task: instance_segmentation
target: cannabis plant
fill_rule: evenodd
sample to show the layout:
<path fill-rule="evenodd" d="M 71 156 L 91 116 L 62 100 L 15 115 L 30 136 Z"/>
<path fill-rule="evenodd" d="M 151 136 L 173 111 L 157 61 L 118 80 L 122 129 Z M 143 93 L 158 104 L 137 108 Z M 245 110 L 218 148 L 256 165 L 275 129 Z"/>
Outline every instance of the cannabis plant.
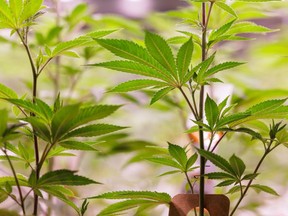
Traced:
<path fill-rule="evenodd" d="M 149 89 L 154 91 L 150 104 L 154 103 L 163 98 L 172 91 L 177 91 L 182 97 L 193 116 L 191 120 L 196 125 L 189 129 L 188 133 L 199 133 L 199 147 L 190 146 L 183 147 L 169 143 L 168 150 L 153 148 L 151 156 L 145 159 L 151 162 L 171 167 L 173 170 L 162 175 L 183 173 L 190 187 L 190 191 L 194 193 L 193 179 L 187 174 L 198 167 L 195 163 L 198 155 L 200 158 L 199 193 L 199 215 L 204 216 L 205 188 L 206 179 L 216 179 L 220 181 L 217 187 L 230 186 L 228 193 L 238 193 L 240 198 L 229 214 L 233 215 L 250 188 L 270 193 L 276 195 L 276 191 L 269 187 L 254 182 L 259 175 L 259 168 L 270 153 L 279 146 L 287 145 L 287 128 L 285 123 L 275 120 L 288 118 L 288 108 L 285 104 L 286 99 L 270 100 L 256 104 L 245 110 L 236 112 L 237 105 L 228 103 L 229 97 L 218 102 L 204 90 L 216 83 L 224 82 L 217 77 L 220 72 L 228 70 L 232 73 L 235 67 L 242 68 L 243 63 L 229 60 L 222 62 L 218 62 L 217 55 L 221 50 L 216 51 L 219 44 L 229 40 L 249 40 L 243 33 L 251 33 L 268 32 L 272 30 L 249 21 L 241 20 L 234 9 L 227 3 L 220 1 L 192 1 L 194 10 L 191 16 L 187 15 L 187 22 L 192 26 L 192 31 L 181 31 L 182 35 L 174 38 L 165 39 L 158 34 L 149 31 L 145 32 L 144 44 L 122 39 L 95 39 L 98 43 L 119 58 L 115 61 L 103 62 L 90 65 L 137 75 L 139 79 L 127 81 L 113 88 L 110 92 L 122 93 L 136 90 Z M 142 191 L 115 191 L 90 198 L 121 199 L 125 200 L 109 206 L 100 212 L 99 215 L 114 215 L 132 208 L 141 207 L 139 211 L 146 206 L 152 206 L 160 204 L 171 204 L 171 197 L 165 193 Z M 254 169 L 247 171 L 245 163 L 235 151 L 228 160 L 214 152 L 227 135 L 235 133 L 248 134 L 252 139 L 263 145 L 263 153 Z M 259 131 L 249 127 L 247 123 L 265 118 L 270 124 L 266 131 Z M 209 20 L 220 13 L 226 13 L 226 22 L 214 29 L 210 27 Z M 207 160 L 221 170 L 216 172 L 206 172 Z M 209 134 L 208 144 L 205 146 L 204 133 Z M 175 42 L 184 41 L 180 47 L 170 45 Z M 192 156 L 187 152 L 190 147 L 196 152 Z M 193 52 L 200 49 L 201 53 L 200 58 Z"/>
<path fill-rule="evenodd" d="M 39 86 L 39 80 L 49 63 L 53 61 L 62 55 L 76 55 L 71 49 L 82 46 L 95 45 L 94 39 L 109 35 L 114 30 L 95 31 L 68 41 L 60 42 L 53 46 L 42 44 L 36 51 L 30 44 L 30 40 L 33 36 L 31 29 L 38 24 L 37 20 L 46 10 L 42 0 L 0 0 L 0 29 L 10 29 L 11 41 L 22 47 L 26 54 L 27 63 L 30 67 L 32 88 L 31 92 L 19 95 L 12 89 L 0 83 L 1 105 L 12 108 L 13 112 L 1 108 L 0 129 L 0 136 L 1 160 L 6 161 L 12 175 L 0 176 L 0 202 L 10 199 L 20 207 L 15 210 L 23 215 L 43 215 L 44 211 L 51 212 L 49 205 L 40 210 L 39 205 L 47 201 L 48 197 L 55 197 L 72 207 L 80 215 L 84 215 L 88 204 L 86 200 L 80 208 L 70 199 L 76 195 L 68 186 L 79 186 L 93 184 L 99 184 L 99 182 L 77 174 L 76 170 L 62 169 L 52 170 L 46 167 L 55 156 L 69 156 L 74 155 L 66 150 L 97 151 L 94 146 L 97 142 L 94 137 L 120 130 L 125 127 L 97 122 L 119 109 L 120 105 L 88 104 L 80 103 L 64 105 L 60 96 L 59 91 L 52 105 L 48 105 L 44 100 L 38 96 Z M 26 170 L 23 174 L 17 171 L 19 165 L 24 166 Z M 13 214 L 8 210 L 0 209 L 1 215 Z"/>

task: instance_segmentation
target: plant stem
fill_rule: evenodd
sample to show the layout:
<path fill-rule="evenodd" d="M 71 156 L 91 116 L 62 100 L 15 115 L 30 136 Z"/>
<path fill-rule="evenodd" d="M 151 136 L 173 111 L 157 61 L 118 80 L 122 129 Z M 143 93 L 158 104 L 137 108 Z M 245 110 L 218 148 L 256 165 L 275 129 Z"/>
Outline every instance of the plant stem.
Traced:
<path fill-rule="evenodd" d="M 37 79 L 38 77 L 37 70 L 34 63 L 30 49 L 28 44 L 27 41 L 28 33 L 27 29 L 24 36 L 22 36 L 18 29 L 17 32 L 17 33 L 25 49 L 28 56 L 32 72 L 33 77 L 32 98 L 33 103 L 35 103 L 35 100 L 37 96 Z M 35 131 L 33 127 L 33 138 L 34 146 L 35 162 L 35 166 L 36 180 L 40 179 L 39 178 L 40 173 L 39 164 L 39 155 L 38 138 L 35 134 Z M 38 205 L 38 196 L 34 191 L 34 202 L 33 215 L 37 215 Z M 31 112 L 31 116 L 35 116 L 35 114 Z"/>
<path fill-rule="evenodd" d="M 179 87 L 179 89 L 186 101 L 188 105 L 194 116 L 197 121 L 198 117 L 198 116 L 195 111 L 190 101 L 185 93 L 181 87 Z"/>
<path fill-rule="evenodd" d="M 205 172 L 205 158 L 202 156 L 200 156 L 200 175 L 199 196 L 199 214 L 200 216 L 204 216 L 205 200 L 205 180 L 204 176 Z M 202 2 L 202 43 L 201 47 L 202 55 L 202 63 L 206 58 L 206 32 L 207 28 L 205 27 L 206 25 L 206 4 Z M 204 85 L 202 85 L 200 90 L 199 109 L 199 115 L 200 121 L 203 121 L 204 101 Z M 199 141 L 200 149 L 204 149 L 205 148 L 204 143 L 204 138 L 203 127 L 199 125 Z"/>
<path fill-rule="evenodd" d="M 190 188 L 192 194 L 194 194 L 194 191 L 193 186 L 191 182 L 187 173 L 188 172 L 184 172 L 185 176 Z M 197 213 L 196 208 L 192 208 L 194 209 L 194 215 L 197 216 Z"/>
<path fill-rule="evenodd" d="M 20 205 L 24 216 L 25 215 L 26 215 L 24 203 L 22 192 L 19 181 L 18 180 L 16 172 L 14 167 L 7 152 L 6 147 L 5 149 L 1 149 L 2 151 L 5 155 L 7 159 L 12 172 L 15 180 L 16 186 L 18 190 L 20 199 Z M 19 203 L 15 198 L 15 200 L 19 205 Z"/>
<path fill-rule="evenodd" d="M 237 203 L 231 212 L 230 215 L 231 216 L 233 215 L 242 201 L 250 187 L 254 179 L 251 179 L 248 183 L 245 189 L 241 195 L 241 197 L 239 199 Z M 258 171 L 264 160 L 269 153 L 270 151 L 268 150 L 270 149 L 266 150 L 258 163 L 253 173 L 254 174 L 256 174 Z"/>

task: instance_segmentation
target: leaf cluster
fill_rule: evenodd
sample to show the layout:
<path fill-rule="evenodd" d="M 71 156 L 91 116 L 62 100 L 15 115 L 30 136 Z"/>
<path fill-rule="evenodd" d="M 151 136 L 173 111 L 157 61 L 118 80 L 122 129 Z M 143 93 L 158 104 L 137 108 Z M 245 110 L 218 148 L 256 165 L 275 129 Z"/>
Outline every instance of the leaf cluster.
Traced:
<path fill-rule="evenodd" d="M 98 214 L 96 215 L 101 216 L 107 216 L 111 215 L 120 214 L 127 210 L 132 209 L 137 207 L 150 206 L 155 206 L 163 204 L 169 204 L 171 201 L 171 197 L 167 193 L 163 193 L 148 191 L 116 191 L 114 192 L 110 192 L 102 194 L 97 196 L 91 197 L 88 199 L 126 199 L 123 201 L 121 201 L 110 205 L 104 209 Z"/>
<path fill-rule="evenodd" d="M 258 173 L 251 173 L 245 174 L 246 166 L 242 159 L 234 154 L 229 158 L 229 161 L 225 159 L 219 155 L 206 150 L 198 149 L 199 154 L 204 157 L 216 166 L 221 169 L 222 172 L 215 172 L 204 174 L 210 179 L 215 179 L 220 180 L 220 183 L 215 186 L 220 187 L 234 185 L 228 192 L 229 193 L 241 192 L 241 195 L 243 195 L 243 191 L 247 186 L 244 182 L 254 180 L 258 175 Z M 257 184 L 253 184 L 248 187 L 275 195 L 279 194 L 271 188 L 267 186 Z"/>
<path fill-rule="evenodd" d="M 168 175 L 178 173 L 187 173 L 199 167 L 195 166 L 194 165 L 198 157 L 196 153 L 189 157 L 187 155 L 185 148 L 181 147 L 181 146 L 169 143 L 168 152 L 168 154 L 161 156 L 155 156 L 145 159 L 151 162 L 155 163 L 174 168 L 175 170 L 171 171 L 161 174 L 161 176 L 166 175 Z"/>

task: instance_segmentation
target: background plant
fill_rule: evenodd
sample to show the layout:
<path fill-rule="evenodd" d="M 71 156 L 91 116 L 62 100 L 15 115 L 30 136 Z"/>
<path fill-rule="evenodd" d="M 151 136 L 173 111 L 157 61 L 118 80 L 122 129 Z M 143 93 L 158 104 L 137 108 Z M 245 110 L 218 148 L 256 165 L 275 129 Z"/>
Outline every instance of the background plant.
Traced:
<path fill-rule="evenodd" d="M 233 106 L 227 106 L 227 98 L 218 104 L 208 95 L 205 100 L 204 91 L 205 86 L 215 82 L 222 82 L 213 76 L 217 73 L 241 65 L 239 62 L 226 62 L 214 65 L 215 53 L 209 55 L 210 51 L 214 45 L 221 41 L 230 40 L 246 40 L 246 38 L 238 35 L 242 33 L 253 32 L 267 32 L 271 30 L 262 26 L 257 25 L 251 22 L 245 22 L 237 21 L 237 16 L 233 9 L 225 3 L 203 2 L 201 5 L 202 19 L 189 19 L 189 21 L 202 34 L 198 35 L 194 33 L 184 32 L 185 35 L 191 36 L 191 38 L 180 38 L 186 41 L 178 50 L 176 56 L 173 55 L 172 50 L 167 41 L 160 36 L 150 32 L 146 32 L 145 37 L 145 47 L 127 40 L 105 39 L 98 39 L 97 42 L 117 56 L 126 60 L 120 60 L 96 64 L 92 65 L 144 76 L 151 78 L 128 81 L 117 86 L 110 91 L 119 92 L 126 92 L 145 88 L 149 87 L 157 90 L 151 100 L 151 104 L 162 98 L 172 90 L 177 89 L 180 91 L 194 117 L 194 123 L 199 126 L 191 128 L 189 132 L 199 131 L 200 148 L 198 152 L 200 153 L 200 215 L 204 215 L 205 164 L 208 159 L 234 177 L 219 184 L 219 186 L 225 186 L 235 183 L 241 192 L 240 199 L 231 213 L 232 216 L 248 190 L 257 174 L 259 167 L 268 153 L 269 153 L 278 146 L 285 143 L 285 141 L 275 140 L 277 133 L 284 129 L 285 125 L 281 126 L 281 123 L 273 124 L 270 128 L 270 138 L 267 144 L 258 132 L 243 126 L 245 122 L 261 119 L 287 118 L 287 106 L 283 105 L 287 99 L 279 100 L 270 100 L 257 104 L 243 112 L 232 114 L 230 112 Z M 224 136 L 228 133 L 236 131 L 239 132 L 247 133 L 263 141 L 265 149 L 265 153 L 256 167 L 254 173 L 242 176 L 245 169 L 244 163 L 238 156 L 232 156 L 229 163 L 222 158 L 215 154 L 211 154 L 219 144 Z M 208 33 L 208 27 L 209 19 L 212 13 L 214 4 L 232 16 L 233 20 L 228 22 L 216 29 Z M 194 47 L 194 43 L 200 46 L 201 54 L 201 63 L 195 65 L 190 68 Z M 211 136 L 208 147 L 204 147 L 204 131 L 209 132 Z M 212 143 L 217 132 L 225 132 L 222 136 L 213 148 Z M 256 185 L 253 187 L 275 194 L 277 193 L 266 186 Z M 241 182 L 245 180 L 250 180 L 247 185 L 243 186 Z M 189 95 L 182 89 L 186 87 L 189 91 Z M 224 178 L 223 177 L 215 175 L 212 178 Z M 278 144 L 272 147 L 274 140 Z M 235 193 L 235 187 L 231 190 Z M 205 116 L 206 121 L 204 121 L 204 112 Z M 271 134 L 274 134 L 272 139 Z"/>

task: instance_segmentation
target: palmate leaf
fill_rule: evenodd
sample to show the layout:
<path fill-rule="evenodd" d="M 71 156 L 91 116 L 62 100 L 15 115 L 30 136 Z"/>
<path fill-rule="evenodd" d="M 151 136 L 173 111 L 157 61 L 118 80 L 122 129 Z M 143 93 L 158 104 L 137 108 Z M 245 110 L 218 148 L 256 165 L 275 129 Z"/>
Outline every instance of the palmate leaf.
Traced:
<path fill-rule="evenodd" d="M 147 191 L 113 191 L 115 192 L 110 192 L 102 194 L 97 196 L 91 197 L 88 198 L 91 199 L 133 199 L 139 199 L 155 201 L 161 203 L 169 203 L 171 200 L 170 194 L 157 192 Z"/>
<path fill-rule="evenodd" d="M 56 197 L 62 201 L 66 204 L 73 208 L 78 214 L 79 215 L 80 215 L 80 211 L 78 207 L 68 198 L 67 199 L 67 195 L 69 196 L 64 188 L 60 189 L 58 185 L 57 186 L 55 185 L 50 186 L 48 185 L 43 185 L 42 187 L 41 185 L 41 190 L 42 190 L 55 197 Z"/>
<path fill-rule="evenodd" d="M 122 58 L 136 62 L 149 67 L 156 71 L 158 75 L 159 78 L 159 76 L 164 80 L 170 80 L 171 83 L 175 82 L 173 81 L 173 76 L 157 61 L 152 57 L 146 49 L 133 42 L 127 40 L 105 39 L 97 39 L 98 44 L 109 50 L 109 51 Z M 115 64 L 114 67 L 116 66 Z"/>
<path fill-rule="evenodd" d="M 213 128 L 218 118 L 219 114 L 219 112 L 218 107 L 215 101 L 209 97 L 208 93 L 205 102 L 205 113 L 207 121 L 210 127 Z"/>
<path fill-rule="evenodd" d="M 261 191 L 277 196 L 279 196 L 279 195 L 275 190 L 270 187 L 263 185 L 258 184 L 254 184 L 250 186 L 252 188 L 258 192 Z"/>
<path fill-rule="evenodd" d="M 149 87 L 162 87 L 167 86 L 167 83 L 165 83 L 160 81 L 148 79 L 140 79 L 136 80 L 133 80 L 122 83 L 110 90 L 110 92 L 116 92 L 120 93 L 132 91 L 141 89 Z"/>
<path fill-rule="evenodd" d="M 157 71 L 157 68 L 153 68 L 149 66 L 138 63 L 137 62 L 127 61 L 117 60 L 119 61 L 114 61 L 101 63 L 97 64 L 90 64 L 90 66 L 98 66 L 114 70 L 133 74 L 146 76 L 155 78 L 163 80 L 169 83 L 170 83 L 172 79 L 165 74 L 161 72 Z"/>
<path fill-rule="evenodd" d="M 175 169 L 183 170 L 183 167 L 179 164 L 173 160 L 168 158 L 162 157 L 153 157 L 151 158 L 144 158 L 147 160 L 151 162 L 167 166 L 177 168 Z"/>
<path fill-rule="evenodd" d="M 29 0 L 31 1 L 27 1 L 24 4 L 23 10 L 19 18 L 19 24 L 22 24 L 22 22 L 34 16 L 40 9 L 42 5 L 43 1 L 44 0 Z"/>
<path fill-rule="evenodd" d="M 212 40 L 214 40 L 219 37 L 226 33 L 231 27 L 236 20 L 236 19 L 233 20 L 223 25 L 219 28 L 211 33 L 209 36 L 209 43 Z M 216 3 L 221 3 L 219 2 L 218 2 Z"/>
<path fill-rule="evenodd" d="M 21 14 L 23 9 L 23 0 L 9 0 L 9 3 L 12 14 L 13 12 L 14 18 L 16 18 L 20 17 Z"/>
<path fill-rule="evenodd" d="M 246 168 L 246 166 L 242 160 L 242 159 L 238 157 L 234 154 L 229 158 L 229 160 L 230 164 L 234 171 L 237 175 L 240 178 L 243 174 Z"/>
<path fill-rule="evenodd" d="M 53 50 L 51 54 L 50 58 L 54 57 L 68 50 L 81 46 L 85 45 L 88 42 L 86 38 L 78 39 L 80 38 L 69 41 L 62 42 L 57 44 L 57 45 Z"/>
<path fill-rule="evenodd" d="M 83 142 L 68 140 L 69 141 L 64 141 L 59 143 L 59 145 L 67 149 L 77 150 L 90 151 L 97 151 L 97 149 L 96 149 L 90 144 Z"/>
<path fill-rule="evenodd" d="M 118 105 L 97 105 L 95 106 L 90 106 L 82 108 L 80 108 L 78 113 L 75 117 L 70 124 L 70 129 L 73 128 L 75 128 L 81 125 L 97 120 L 102 119 L 110 115 L 120 108 L 122 106 Z"/>
<path fill-rule="evenodd" d="M 281 100 L 270 100 L 262 102 L 253 106 L 246 111 L 250 113 L 250 115 L 245 118 L 241 119 L 238 120 L 231 123 L 231 127 L 233 127 L 242 123 L 254 120 L 261 119 L 279 119 L 288 118 L 288 106 L 282 105 L 288 99 L 283 99 Z"/>
<path fill-rule="evenodd" d="M 81 105 L 77 104 L 75 105 L 70 105 L 60 108 L 54 115 L 51 122 L 51 129 L 53 140 L 53 142 L 55 142 L 66 133 L 68 132 L 71 126 L 71 121 L 74 120 L 75 116 L 77 116 L 79 112 L 80 106 Z"/>
<path fill-rule="evenodd" d="M 4 23 L 8 26 L 7 27 L 13 28 L 15 27 L 15 23 L 13 19 L 13 14 L 12 14 L 8 4 L 6 0 L 0 0 L 0 23 Z"/>
<path fill-rule="evenodd" d="M 9 197 L 7 192 L 4 190 L 0 188 L 0 204 L 6 200 L 7 198 L 8 200 L 8 196 Z"/>
<path fill-rule="evenodd" d="M 44 187 L 42 186 L 57 185 L 71 185 L 76 186 L 92 184 L 100 184 L 100 183 L 83 176 L 75 175 L 75 171 L 68 170 L 62 169 L 64 170 L 57 170 L 48 172 L 41 176 L 37 183 L 37 188 Z"/>
<path fill-rule="evenodd" d="M 156 34 L 147 31 L 145 35 L 145 44 L 148 51 L 154 59 L 155 59 L 167 70 L 173 75 L 176 80 L 178 79 L 177 75 L 176 66 L 173 54 L 171 49 L 166 41 L 160 36 Z"/>
<path fill-rule="evenodd" d="M 154 103 L 162 98 L 166 95 L 172 90 L 175 88 L 173 87 L 166 87 L 164 88 L 163 88 L 156 92 L 153 96 L 150 102 L 150 105 L 154 104 Z"/>
<path fill-rule="evenodd" d="M 0 83 L 0 97 L 3 98 L 18 98 L 18 96 L 16 92 L 10 88 Z"/>
<path fill-rule="evenodd" d="M 191 37 L 188 41 L 181 46 L 177 54 L 176 62 L 177 64 L 179 78 L 181 83 L 184 84 L 183 81 L 184 77 L 188 71 L 189 67 L 191 63 L 194 46 L 193 43 L 192 39 Z"/>
<path fill-rule="evenodd" d="M 212 55 L 204 61 L 199 64 L 201 66 L 197 75 L 197 82 L 200 84 L 202 84 L 204 80 L 205 76 L 205 72 L 207 71 L 209 67 L 212 63 L 215 57 L 215 53 Z"/>
<path fill-rule="evenodd" d="M 246 22 L 239 22 L 234 24 L 227 32 L 227 34 L 231 34 L 231 35 L 235 34 L 250 33 L 265 33 L 275 31 L 273 30 L 268 28 L 260 25 L 258 25 L 252 22 L 244 21 Z"/>
<path fill-rule="evenodd" d="M 278 1 L 282 1 L 280 0 L 238 0 L 236 1 L 249 2 L 269 2 Z"/>
<path fill-rule="evenodd" d="M 172 157 L 173 158 L 181 165 L 182 169 L 185 169 L 186 167 L 186 165 L 188 160 L 185 150 L 181 147 L 180 146 L 169 143 L 168 142 L 169 146 L 168 149 L 169 153 Z"/>
<path fill-rule="evenodd" d="M 79 128 L 72 131 L 62 137 L 61 140 L 65 140 L 69 138 L 76 137 L 91 137 L 98 136 L 113 132 L 123 129 L 127 128 L 126 127 L 116 126 L 117 125 L 103 124 L 92 124 L 94 125 L 90 125 Z"/>
<path fill-rule="evenodd" d="M 232 175 L 227 173 L 221 172 L 211 172 L 213 173 L 208 173 L 204 175 L 206 176 L 210 179 L 232 179 L 236 178 Z"/>
<path fill-rule="evenodd" d="M 198 153 L 202 156 L 206 158 L 206 159 L 210 161 L 216 166 L 230 174 L 234 176 L 235 176 L 235 173 L 232 166 L 229 163 L 229 162 L 220 156 L 216 154 L 205 150 L 199 149 L 197 149 Z"/>
<path fill-rule="evenodd" d="M 228 5 L 223 2 L 218 1 L 214 3 L 216 4 L 216 5 L 227 12 L 228 13 L 235 17 L 238 17 L 236 13 L 233 8 L 232 8 Z"/>
<path fill-rule="evenodd" d="M 154 201 L 148 200 L 136 199 L 134 200 L 127 200 L 115 203 L 110 205 L 97 214 L 97 216 L 113 216 L 118 215 L 124 212 L 124 211 L 138 207 L 139 207 L 142 205 L 152 205 L 159 204 Z"/>
<path fill-rule="evenodd" d="M 4 176 L 0 177 L 0 187 L 5 187 L 6 184 L 8 184 L 12 186 L 16 186 L 16 184 L 14 176 Z M 21 186 L 29 186 L 28 182 L 26 177 L 20 174 L 17 174 L 17 178 L 20 185 Z"/>
<path fill-rule="evenodd" d="M 211 68 L 205 72 L 204 76 L 207 77 L 213 75 L 218 72 L 229 69 L 236 67 L 245 63 L 237 62 L 225 62 L 220 64 L 219 64 Z"/>

